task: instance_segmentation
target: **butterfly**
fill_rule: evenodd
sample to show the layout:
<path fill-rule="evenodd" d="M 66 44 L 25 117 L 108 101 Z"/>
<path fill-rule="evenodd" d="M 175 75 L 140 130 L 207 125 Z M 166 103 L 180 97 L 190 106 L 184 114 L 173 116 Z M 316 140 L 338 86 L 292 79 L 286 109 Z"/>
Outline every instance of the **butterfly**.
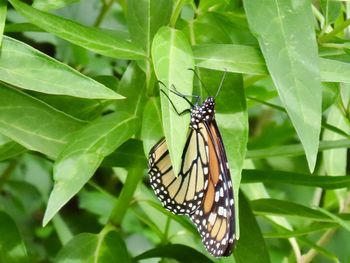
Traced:
<path fill-rule="evenodd" d="M 149 154 L 149 169 L 150 183 L 156 195 L 166 209 L 177 215 L 187 215 L 196 226 L 206 249 L 215 257 L 229 256 L 232 251 L 236 237 L 235 236 L 234 206 L 233 189 L 224 145 L 215 118 L 215 97 L 209 97 L 201 104 L 194 104 L 186 98 L 186 96 L 171 90 L 175 94 L 182 97 L 191 105 L 190 114 L 190 127 L 182 156 L 180 171 L 178 175 L 174 174 L 165 138 L 161 139 L 151 150 Z M 173 105 L 174 109 L 178 112 L 166 93 L 163 91 Z"/>

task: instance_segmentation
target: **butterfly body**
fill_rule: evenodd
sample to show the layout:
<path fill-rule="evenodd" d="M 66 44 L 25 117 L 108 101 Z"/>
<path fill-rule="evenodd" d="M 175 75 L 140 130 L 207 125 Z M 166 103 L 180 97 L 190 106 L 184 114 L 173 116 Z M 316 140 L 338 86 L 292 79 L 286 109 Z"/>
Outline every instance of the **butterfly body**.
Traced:
<path fill-rule="evenodd" d="M 151 186 L 162 203 L 164 207 L 175 214 L 186 214 L 196 226 L 201 236 L 203 243 L 208 251 L 213 255 L 217 257 L 230 255 L 235 239 L 234 208 L 233 191 L 224 146 L 215 119 L 215 101 L 213 97 L 209 97 L 200 105 L 194 105 L 190 111 L 190 127 L 188 136 L 182 156 L 181 168 L 177 177 L 173 172 L 169 154 L 165 139 L 162 139 L 151 149 L 149 157 L 149 171 Z"/>

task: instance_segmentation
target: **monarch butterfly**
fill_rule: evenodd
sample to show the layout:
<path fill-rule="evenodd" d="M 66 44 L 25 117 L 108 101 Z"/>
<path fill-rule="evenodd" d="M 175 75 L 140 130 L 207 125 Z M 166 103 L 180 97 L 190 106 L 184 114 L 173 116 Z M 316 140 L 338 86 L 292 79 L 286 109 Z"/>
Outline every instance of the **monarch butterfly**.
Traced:
<path fill-rule="evenodd" d="M 149 171 L 151 187 L 166 209 L 176 214 L 183 214 L 188 215 L 197 228 L 202 238 L 202 242 L 206 248 L 214 257 L 230 256 L 235 240 L 234 203 L 232 186 L 226 154 L 220 133 L 215 120 L 215 97 L 208 97 L 200 106 L 198 103 L 199 97 L 194 105 L 183 94 L 170 90 L 183 98 L 191 105 L 190 114 L 190 128 L 182 156 L 180 171 L 178 177 L 174 174 L 165 138 L 161 139 L 151 150 L 149 156 Z M 174 105 L 164 91 L 175 110 L 179 114 Z M 220 84 L 217 94 L 221 88 Z"/>

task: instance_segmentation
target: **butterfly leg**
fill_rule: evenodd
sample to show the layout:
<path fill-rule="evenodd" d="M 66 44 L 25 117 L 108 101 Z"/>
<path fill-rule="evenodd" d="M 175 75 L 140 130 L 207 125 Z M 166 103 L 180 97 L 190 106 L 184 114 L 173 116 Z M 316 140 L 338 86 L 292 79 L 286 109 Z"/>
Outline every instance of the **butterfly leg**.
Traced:
<path fill-rule="evenodd" d="M 184 111 L 180 112 L 178 111 L 172 101 L 169 97 L 165 92 L 164 90 L 160 89 L 160 90 L 168 99 L 175 111 L 179 116 L 181 116 L 187 113 L 190 113 L 191 112 L 190 109 L 185 109 Z"/>

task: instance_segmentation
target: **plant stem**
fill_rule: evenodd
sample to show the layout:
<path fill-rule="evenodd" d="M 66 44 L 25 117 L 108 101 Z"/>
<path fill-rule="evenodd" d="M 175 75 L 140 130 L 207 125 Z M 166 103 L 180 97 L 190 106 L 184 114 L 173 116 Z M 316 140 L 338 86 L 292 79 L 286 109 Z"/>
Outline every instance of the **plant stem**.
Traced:
<path fill-rule="evenodd" d="M 13 161 L 11 161 L 8 166 L 4 171 L 0 177 L 0 190 L 2 187 L 9 178 L 11 175 L 14 169 L 16 168 L 17 164 L 17 160 Z"/>
<path fill-rule="evenodd" d="M 109 218 L 109 222 L 115 226 L 120 226 L 127 210 L 129 207 L 135 191 L 138 184 L 141 180 L 143 175 L 143 168 L 135 167 L 137 168 L 130 168 L 124 185 L 122 190 L 114 207 Z"/>
<path fill-rule="evenodd" d="M 335 28 L 330 33 L 322 35 L 318 38 L 319 43 L 321 43 L 325 42 L 330 39 L 334 36 L 338 34 L 339 32 L 343 31 L 346 27 L 350 26 L 350 19 L 347 19 L 341 24 Z"/>
<path fill-rule="evenodd" d="M 168 241 L 167 242 L 168 238 L 169 231 L 171 219 L 172 218 L 168 217 L 166 223 L 163 237 L 162 244 L 164 244 L 165 245 Z"/>
<path fill-rule="evenodd" d="M 178 18 L 178 17 L 180 14 L 182 7 L 185 2 L 185 0 L 177 0 L 176 5 L 175 3 L 175 7 L 170 20 L 170 25 L 171 27 L 175 27 L 176 22 Z"/>
<path fill-rule="evenodd" d="M 114 2 L 114 0 L 106 1 L 107 0 L 103 1 L 103 4 L 100 12 L 94 23 L 95 28 L 96 27 L 100 27 L 99 26 L 103 20 L 106 14 L 109 10 Z"/>

